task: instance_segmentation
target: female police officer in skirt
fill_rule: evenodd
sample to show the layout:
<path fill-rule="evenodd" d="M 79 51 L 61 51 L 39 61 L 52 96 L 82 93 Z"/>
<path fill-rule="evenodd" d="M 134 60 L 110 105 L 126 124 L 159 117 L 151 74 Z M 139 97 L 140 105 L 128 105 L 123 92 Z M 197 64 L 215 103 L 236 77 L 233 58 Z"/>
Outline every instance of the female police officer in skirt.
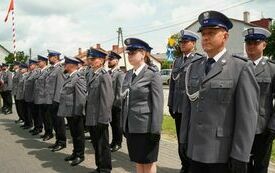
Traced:
<path fill-rule="evenodd" d="M 129 38 L 125 40 L 126 49 L 128 52 L 128 59 L 133 68 L 127 72 L 123 84 L 122 92 L 123 96 L 122 110 L 123 118 L 123 128 L 125 136 L 127 140 L 127 144 L 130 160 L 137 163 L 136 164 L 137 173 L 156 173 L 156 164 L 159 148 L 160 133 L 163 116 L 163 91 L 160 73 L 154 68 L 145 64 L 145 59 L 152 48 L 145 42 L 139 39 L 133 38 Z"/>

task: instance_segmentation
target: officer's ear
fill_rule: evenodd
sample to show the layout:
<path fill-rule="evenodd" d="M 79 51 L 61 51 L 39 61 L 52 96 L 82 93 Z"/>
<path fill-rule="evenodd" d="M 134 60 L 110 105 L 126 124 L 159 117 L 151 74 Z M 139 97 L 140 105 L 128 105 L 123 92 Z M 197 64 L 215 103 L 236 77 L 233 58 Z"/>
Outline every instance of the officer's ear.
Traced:
<path fill-rule="evenodd" d="M 265 41 L 263 41 L 263 49 L 265 49 L 267 45 L 267 42 Z"/>
<path fill-rule="evenodd" d="M 224 31 L 224 39 L 227 40 L 229 39 L 229 33 L 226 31 Z"/>

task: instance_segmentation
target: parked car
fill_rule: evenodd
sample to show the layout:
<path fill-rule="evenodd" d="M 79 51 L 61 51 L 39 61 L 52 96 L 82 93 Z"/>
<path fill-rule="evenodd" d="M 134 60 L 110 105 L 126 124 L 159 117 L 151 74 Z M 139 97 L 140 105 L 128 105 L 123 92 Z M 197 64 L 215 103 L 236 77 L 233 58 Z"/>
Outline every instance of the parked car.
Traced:
<path fill-rule="evenodd" d="M 165 84 L 169 85 L 171 75 L 172 69 L 163 69 L 159 72 L 161 73 L 161 77 L 163 82 L 163 84 Z"/>

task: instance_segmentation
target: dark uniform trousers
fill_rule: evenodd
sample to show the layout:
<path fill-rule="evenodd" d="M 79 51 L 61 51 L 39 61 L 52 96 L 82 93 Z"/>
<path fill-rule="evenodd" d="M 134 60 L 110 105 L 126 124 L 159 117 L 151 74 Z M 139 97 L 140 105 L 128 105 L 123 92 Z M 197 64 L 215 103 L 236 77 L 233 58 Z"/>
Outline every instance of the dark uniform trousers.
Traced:
<path fill-rule="evenodd" d="M 15 105 L 17 114 L 20 120 L 24 120 L 24 116 L 23 118 L 22 114 L 20 114 L 20 109 L 19 102 L 21 101 L 17 100 L 16 101 L 16 96 L 14 96 Z"/>
<path fill-rule="evenodd" d="M 50 111 L 49 111 L 51 115 L 53 124 L 53 127 L 55 131 L 56 135 L 56 142 L 57 144 L 66 145 L 66 130 L 65 121 L 64 117 L 60 117 L 57 115 L 58 111 L 59 103 L 57 102 L 53 102 L 53 104 L 49 105 L 50 107 L 49 106 Z"/>
<path fill-rule="evenodd" d="M 26 104 L 26 108 L 27 110 L 25 120 L 25 124 L 29 126 L 33 126 L 33 114 L 34 110 L 33 112 L 34 108 L 34 103 L 32 102 L 25 102 Z"/>
<path fill-rule="evenodd" d="M 268 134 L 266 133 L 261 133 L 263 134 L 259 134 L 255 135 L 255 137 L 252 149 L 251 154 L 249 165 L 248 167 L 249 171 L 248 173 L 267 173 L 268 171 L 269 161 L 271 156 L 272 146 L 272 142 L 268 142 Z"/>
<path fill-rule="evenodd" d="M 34 125 L 35 129 L 43 129 L 43 123 L 41 115 L 38 113 L 40 112 L 39 109 L 39 105 L 37 104 L 33 104 L 32 117 L 33 115 Z"/>
<path fill-rule="evenodd" d="M 3 99 L 3 108 L 5 109 L 9 109 L 7 110 L 12 111 L 12 96 L 11 91 L 7 90 L 9 91 L 3 91 L 1 94 L 1 95 Z"/>
<path fill-rule="evenodd" d="M 38 113 L 42 119 L 44 126 L 45 135 L 51 135 L 53 130 L 53 125 L 50 112 L 49 108 L 50 106 L 46 104 L 39 104 L 38 107 L 39 107 L 38 109 Z"/>
<path fill-rule="evenodd" d="M 25 124 L 28 125 L 26 121 L 27 121 L 27 103 L 23 100 L 17 100 L 18 108 L 17 112 L 19 117 L 21 117 Z"/>
<path fill-rule="evenodd" d="M 228 163 L 220 163 L 208 164 L 194 161 L 190 161 L 190 165 L 189 172 L 187 173 L 231 173 L 230 169 L 229 171 Z"/>
<path fill-rule="evenodd" d="M 90 127 L 90 132 L 94 149 L 95 151 L 95 157 L 97 169 L 98 172 L 103 173 L 110 173 L 112 168 L 111 163 L 111 153 L 109 143 L 109 136 L 108 125 L 106 124 L 99 124 L 98 122 L 98 125 Z"/>
<path fill-rule="evenodd" d="M 76 116 L 72 117 L 67 117 L 68 124 L 72 138 L 73 142 L 73 155 L 75 155 L 77 157 L 84 158 L 85 143 L 84 126 L 83 122 L 84 120 L 84 116 Z"/>
<path fill-rule="evenodd" d="M 113 107 L 112 110 L 112 120 L 110 124 L 111 124 L 112 130 L 112 138 L 113 136 L 112 144 L 114 144 L 121 145 L 122 141 L 122 134 L 123 136 L 122 127 L 122 122 L 121 113 L 121 109 L 116 107 Z"/>
<path fill-rule="evenodd" d="M 180 134 L 180 130 L 182 117 L 182 113 L 180 113 L 176 112 L 175 114 L 174 112 L 174 118 L 176 127 L 176 131 L 178 142 L 178 151 L 182 166 L 185 171 L 188 172 L 188 168 L 189 166 L 188 162 L 189 162 L 187 157 L 186 152 L 184 149 L 186 148 L 183 144 L 179 142 Z"/>

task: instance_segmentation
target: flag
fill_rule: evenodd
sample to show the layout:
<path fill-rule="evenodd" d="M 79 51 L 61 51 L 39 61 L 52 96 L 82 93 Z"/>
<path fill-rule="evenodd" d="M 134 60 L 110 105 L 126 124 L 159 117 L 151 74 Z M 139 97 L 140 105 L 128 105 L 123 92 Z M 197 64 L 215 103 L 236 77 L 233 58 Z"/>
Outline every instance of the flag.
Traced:
<path fill-rule="evenodd" d="M 13 9 L 14 11 L 14 0 L 11 0 L 10 3 L 9 8 L 5 19 L 5 23 L 8 19 L 9 14 Z"/>

